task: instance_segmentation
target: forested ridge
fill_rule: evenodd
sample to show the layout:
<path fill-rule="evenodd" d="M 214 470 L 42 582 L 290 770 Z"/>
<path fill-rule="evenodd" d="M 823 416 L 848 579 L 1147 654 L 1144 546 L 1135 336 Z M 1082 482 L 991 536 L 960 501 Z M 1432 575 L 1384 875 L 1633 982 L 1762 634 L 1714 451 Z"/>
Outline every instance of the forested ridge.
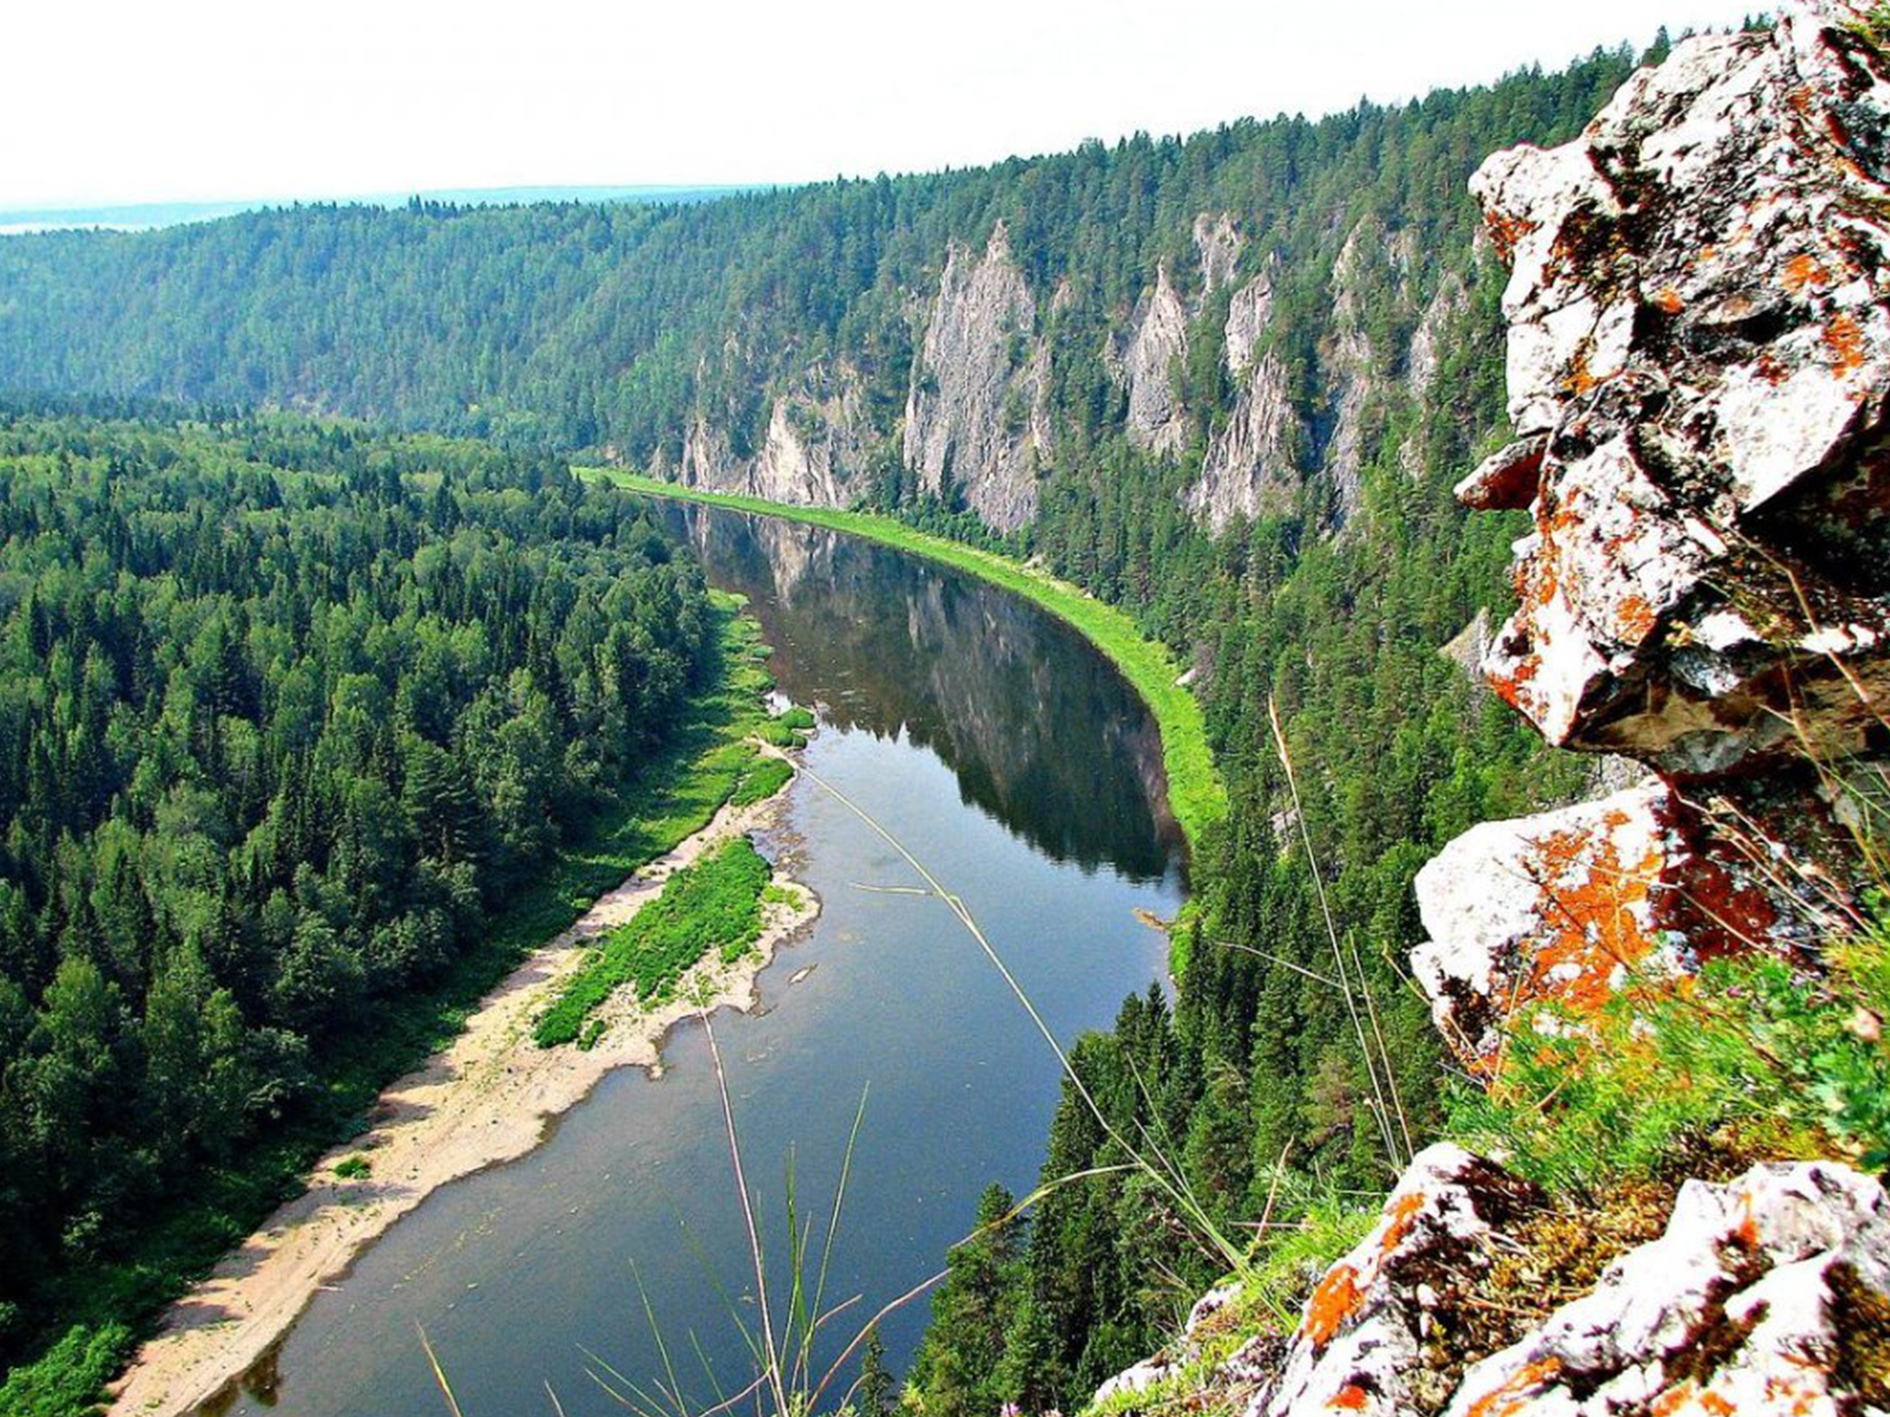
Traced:
<path fill-rule="evenodd" d="M 1397 961 L 1418 935 L 1410 878 L 1440 845 L 1471 824 L 1573 795 L 1586 770 L 1554 756 L 1440 649 L 1483 612 L 1505 609 L 1511 518 L 1465 519 L 1449 489 L 1504 427 L 1500 269 L 1478 246 L 1464 179 L 1490 150 L 1571 136 L 1637 62 L 1625 49 L 1392 108 L 1370 105 L 1321 121 L 1242 122 L 1184 140 L 1140 138 L 966 172 L 836 183 L 685 208 L 295 208 L 141 236 L 58 234 L 0 242 L 0 385 L 301 407 L 640 465 L 675 466 L 698 425 L 714 425 L 734 459 L 754 454 L 781 394 L 855 384 L 870 475 L 853 484 L 859 503 L 1026 556 L 1126 609 L 1191 663 L 1231 805 L 1226 822 L 1199 847 L 1178 996 L 1129 999 L 1113 1033 L 1085 1038 L 1074 1058 L 1110 1129 L 1070 1092 L 1051 1135 L 1044 1179 L 1094 1172 L 956 1252 L 908 1393 L 930 1417 L 1079 1408 L 1102 1379 L 1153 1351 L 1219 1266 L 1144 1175 L 1121 1170 L 1120 1137 L 1155 1137 L 1218 1224 L 1235 1229 L 1267 1206 L 1383 1189 L 1395 1169 L 1333 967 L 1318 883 L 1377 1003 L 1410 1126 L 1421 1141 L 1441 1120 L 1437 1037 Z M 1002 537 L 923 485 L 899 449 L 925 313 L 953 243 L 977 250 L 999 222 L 1037 304 L 1014 364 L 1042 369 L 1038 406 L 1002 414 L 1043 426 L 1035 517 Z M 1211 532 L 1185 499 L 1242 398 L 1222 339 L 1232 291 L 1265 276 L 1273 311 L 1255 352 L 1276 357 L 1297 437 L 1292 495 Z M 1162 272 L 1190 311 L 1186 352 L 1165 370 L 1183 431 L 1162 450 L 1134 438 L 1115 349 Z M 449 478 L 460 518 L 478 502 L 547 565 L 561 565 L 560 530 L 512 518 L 584 519 L 560 475 L 493 486 Z M 422 481 L 389 510 L 378 482 L 346 495 L 350 549 L 405 527 L 414 539 L 402 593 L 432 605 L 420 567 L 439 546 Z M 304 912 L 355 899 L 353 848 L 330 851 L 313 898 L 272 876 L 254 901 L 254 938 L 292 959 Z M 402 892 L 452 885 L 449 867 L 382 877 L 369 929 L 329 921 L 329 933 L 358 954 L 413 936 L 433 903 Z M 165 629 L 180 663 L 224 645 L 308 644 L 219 584 L 218 614 Z M 233 876 L 282 840 L 275 779 L 220 850 Z M 1226 213 L 1242 234 L 1238 277 L 1210 289 L 1193 226 L 1202 213 Z M 297 1031 L 267 973 L 223 983 L 202 943 L 195 953 L 260 1030 Z M 472 722 L 489 685 L 570 662 L 529 639 L 462 707 Z M 1343 493 L 1325 471 L 1342 401 L 1350 400 L 1358 487 Z M 123 1020 L 158 984 L 116 977 L 103 947 L 84 954 Z M 40 944 L 38 985 L 14 1014 L 30 1021 L 60 980 L 59 950 Z M 477 792 L 455 727 L 412 735 L 427 744 Z M 1304 788 L 1294 811 L 1268 722 L 1275 703 Z M 641 573 L 678 587 L 677 646 L 695 593 L 684 572 L 654 564 Z M 273 761 L 260 719 L 215 749 Z M 273 528 L 315 494 L 280 476 L 284 505 L 248 513 Z M 1418 328 L 1435 311 L 1429 378 L 1413 380 Z M 399 808 L 406 778 L 390 766 L 378 800 Z M 268 660 L 236 679 L 257 706 Z M 110 847 L 121 831 L 101 805 L 91 828 Z M 89 673 L 82 653 L 66 671 L 77 703 Z M 398 720 L 400 682 L 380 678 L 382 702 Z M 585 760 L 568 777 L 581 789 L 604 778 Z M 161 723 L 169 698 L 152 688 L 141 701 Z M 1333 291 L 1347 249 L 1345 316 Z"/>
<path fill-rule="evenodd" d="M 90 1272 L 94 1290 L 143 1222 L 243 1155 L 331 1082 L 333 1051 L 486 938 L 500 909 L 608 804 L 670 731 L 709 652 L 715 626 L 701 578 L 622 495 L 575 481 L 562 466 L 466 444 L 265 415 L 200 422 L 0 410 L 0 1095 L 0 1352 L 17 1353 L 60 1317 L 70 1275 Z"/>
<path fill-rule="evenodd" d="M 1301 395 L 1317 402 L 1317 344 L 1328 323 L 1329 269 L 1346 234 L 1367 216 L 1414 237 L 1415 285 L 1427 296 L 1447 269 L 1467 266 L 1475 218 L 1462 184 L 1494 145 L 1574 132 L 1629 72 L 1631 55 L 1609 51 L 1549 77 L 1533 72 L 1395 107 L 1366 104 L 1329 119 L 1244 120 L 1184 139 L 1142 136 L 973 170 L 836 182 L 667 207 L 548 204 L 507 208 L 298 206 L 150 233 L 53 232 L 0 241 L 0 386 L 284 406 L 610 453 L 633 466 L 678 456 L 697 412 L 726 430 L 738 455 L 761 441 L 772 389 L 848 367 L 860 375 L 873 434 L 891 439 L 913 377 L 912 299 L 935 288 L 951 240 L 978 245 L 1003 220 L 1017 264 L 1040 299 L 1040 335 L 1051 352 L 1050 418 L 1079 455 L 1121 421 L 1102 355 L 1106 338 L 1164 265 L 1184 295 L 1201 293 L 1191 225 L 1198 212 L 1226 213 L 1244 234 L 1243 270 L 1281 269 L 1283 315 L 1268 338 L 1290 348 Z M 1177 371 L 1202 422 L 1226 413 L 1233 395 L 1202 341 L 1192 367 Z M 1389 335 L 1409 320 L 1378 254 L 1368 317 Z"/>

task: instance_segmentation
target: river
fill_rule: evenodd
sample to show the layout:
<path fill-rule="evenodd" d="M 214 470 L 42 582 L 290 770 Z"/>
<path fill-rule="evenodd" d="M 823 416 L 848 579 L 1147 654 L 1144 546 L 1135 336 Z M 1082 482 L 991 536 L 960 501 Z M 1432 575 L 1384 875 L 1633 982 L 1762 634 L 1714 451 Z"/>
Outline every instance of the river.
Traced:
<path fill-rule="evenodd" d="M 705 508 L 662 507 L 669 530 L 694 544 L 714 585 L 747 594 L 770 642 L 779 690 L 820 715 L 806 764 L 878 819 L 967 904 L 1061 1041 L 1110 1024 L 1124 996 L 1162 978 L 1166 940 L 1137 915 L 1172 916 L 1183 898 L 1182 842 L 1165 806 L 1156 728 L 1132 690 L 1084 639 L 1045 612 L 956 572 L 821 529 Z M 547 1384 L 571 1417 L 623 1411 L 589 1375 L 599 1360 L 643 1383 L 662 1371 L 641 1298 L 646 1292 L 693 1403 L 713 1392 L 696 1347 L 731 1391 L 753 1374 L 736 1319 L 755 1321 L 749 1263 L 705 1035 L 692 1025 L 671 1036 L 662 1079 L 627 1070 L 608 1077 L 531 1156 L 444 1188 L 395 1225 L 335 1288 L 320 1294 L 269 1361 L 215 1411 L 319 1417 L 413 1417 L 446 1411 L 415 1332 L 423 1324 L 467 1417 L 552 1413 Z M 1032 1188 L 1060 1082 L 1057 1060 L 991 964 L 939 901 L 873 888 L 917 885 L 910 868 L 853 813 L 806 776 L 789 787 L 781 828 L 760 845 L 823 897 L 823 915 L 761 975 L 762 1011 L 714 1020 L 775 1280 L 784 1278 L 784 1210 L 790 1157 L 804 1210 L 825 1220 L 856 1108 L 867 1099 L 829 1286 L 829 1298 L 863 1297 L 828 1328 L 833 1337 L 938 1268 L 948 1247 L 969 1231 L 978 1195 L 993 1179 L 1021 1194 Z M 891 1363 L 904 1367 L 924 1327 L 922 1302 L 881 1325 Z"/>

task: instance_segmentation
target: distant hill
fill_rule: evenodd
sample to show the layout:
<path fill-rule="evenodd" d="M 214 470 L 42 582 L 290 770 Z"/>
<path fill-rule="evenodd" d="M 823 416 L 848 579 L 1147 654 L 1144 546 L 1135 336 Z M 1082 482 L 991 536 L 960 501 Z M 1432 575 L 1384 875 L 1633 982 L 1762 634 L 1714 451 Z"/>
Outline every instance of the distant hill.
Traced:
<path fill-rule="evenodd" d="M 542 186 L 434 189 L 415 193 L 383 193 L 319 199 L 350 204 L 399 207 L 417 198 L 423 203 L 459 206 L 495 206 L 558 202 L 605 203 L 692 203 L 754 188 L 742 185 L 648 185 L 644 186 Z M 72 229 L 150 230 L 223 218 L 247 212 L 297 205 L 298 199 L 284 197 L 246 201 L 143 203 L 70 207 L 0 208 L 0 236 Z"/>

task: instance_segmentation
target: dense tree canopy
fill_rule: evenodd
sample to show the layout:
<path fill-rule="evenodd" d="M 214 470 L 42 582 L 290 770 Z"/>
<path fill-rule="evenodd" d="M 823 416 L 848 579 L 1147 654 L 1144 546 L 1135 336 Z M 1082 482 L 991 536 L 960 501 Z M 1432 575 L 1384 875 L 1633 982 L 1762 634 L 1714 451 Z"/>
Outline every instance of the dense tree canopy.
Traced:
<path fill-rule="evenodd" d="M 1038 305 L 1039 337 L 1051 351 L 1050 418 L 1076 457 L 1121 424 L 1120 400 L 1104 369 L 1104 343 L 1164 265 L 1187 296 L 1202 282 L 1191 226 L 1198 212 L 1226 213 L 1246 236 L 1243 269 L 1284 271 L 1279 341 L 1296 351 L 1308 401 L 1317 402 L 1316 350 L 1330 265 L 1347 233 L 1363 218 L 1410 234 L 1420 294 L 1468 260 L 1475 215 L 1463 183 L 1485 154 L 1504 143 L 1572 134 L 1625 77 L 1631 57 L 1612 51 L 1551 76 L 1533 72 L 1395 107 L 1366 104 L 1327 119 L 1242 120 L 1186 139 L 1137 137 L 973 170 L 836 182 L 667 207 L 554 204 L 507 208 L 299 206 L 149 233 L 50 233 L 0 241 L 0 389 L 67 390 L 302 408 L 609 453 L 635 465 L 678 452 L 698 409 L 728 431 L 737 456 L 759 443 L 773 389 L 842 361 L 860 373 L 874 430 L 892 437 L 912 379 L 913 306 L 935 291 L 950 240 L 980 245 L 1000 218 Z M 1232 395 L 1213 360 L 1184 372 L 1200 419 L 1224 414 Z M 1366 301 L 1383 334 L 1400 316 L 1384 285 Z"/>
<path fill-rule="evenodd" d="M 712 624 L 698 569 L 679 561 L 626 497 L 574 481 L 563 467 L 431 438 L 375 438 L 352 428 L 270 417 L 193 424 L 0 411 L 0 1321 L 0 1338 L 27 1323 L 36 1280 L 100 1254 L 192 1163 L 227 1157 L 319 1076 L 311 1055 L 367 1008 L 437 974 L 483 926 L 491 907 L 587 818 L 664 735 L 686 694 Z"/>

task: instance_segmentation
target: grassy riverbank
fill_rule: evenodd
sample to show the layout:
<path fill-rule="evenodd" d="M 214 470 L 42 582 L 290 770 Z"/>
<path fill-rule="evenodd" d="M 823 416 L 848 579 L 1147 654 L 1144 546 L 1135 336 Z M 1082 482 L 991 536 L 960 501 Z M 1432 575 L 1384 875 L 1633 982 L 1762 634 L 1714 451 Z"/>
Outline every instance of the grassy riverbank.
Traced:
<path fill-rule="evenodd" d="M 761 932 L 763 896 L 772 879 L 772 870 L 745 835 L 728 840 L 710 856 L 676 872 L 667 880 L 660 895 L 627 923 L 609 932 L 533 1027 L 535 1042 L 546 1049 L 575 1041 L 586 1048 L 598 1037 L 599 1019 L 587 1030 L 584 1022 L 623 987 L 634 986 L 639 1003 L 646 1006 L 668 1003 L 685 973 L 712 952 L 727 965 L 751 948 Z"/>
<path fill-rule="evenodd" d="M 916 530 L 893 518 L 877 514 L 789 505 L 749 497 L 702 491 L 615 469 L 584 469 L 585 474 L 603 478 L 629 490 L 803 522 L 872 540 L 964 571 L 1032 601 L 1076 628 L 1114 663 L 1148 706 L 1161 732 L 1171 809 L 1192 847 L 1226 814 L 1226 795 L 1209 750 L 1203 713 L 1193 695 L 1177 682 L 1182 670 L 1166 647 L 1147 639 L 1129 615 L 1088 595 L 1080 589 L 1012 559 Z"/>
<path fill-rule="evenodd" d="M 368 1110 L 386 1087 L 455 1038 L 482 999 L 526 957 L 565 930 L 601 895 L 708 824 L 725 802 L 746 795 L 758 769 L 779 760 L 758 755 L 751 741 L 769 723 L 764 696 L 771 682 L 761 659 L 758 630 L 733 597 L 716 597 L 721 633 L 715 671 L 668 744 L 619 795 L 619 800 L 496 918 L 478 945 L 461 955 L 432 989 L 380 1005 L 358 1031 L 325 1051 L 313 1089 L 272 1137 L 224 1165 L 204 1169 L 174 1207 L 113 1257 L 76 1271 L 51 1293 L 47 1329 L 61 1338 L 36 1362 L 14 1369 L 0 1388 L 0 1417 L 67 1417 L 83 1411 L 128 1357 L 139 1331 L 232 1247 L 242 1242 L 280 1203 L 301 1192 L 317 1157 L 360 1130 Z"/>

